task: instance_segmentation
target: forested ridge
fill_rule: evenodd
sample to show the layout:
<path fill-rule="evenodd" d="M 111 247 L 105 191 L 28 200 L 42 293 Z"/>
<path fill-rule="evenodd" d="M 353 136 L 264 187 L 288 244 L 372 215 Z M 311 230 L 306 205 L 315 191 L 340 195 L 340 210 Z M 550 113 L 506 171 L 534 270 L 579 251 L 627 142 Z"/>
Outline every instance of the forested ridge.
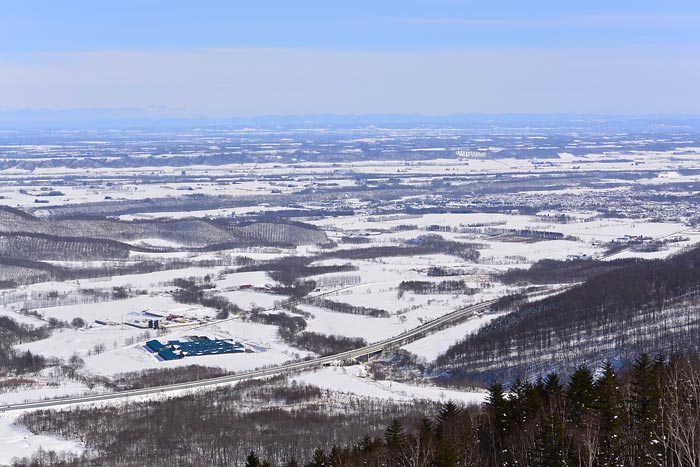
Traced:
<path fill-rule="evenodd" d="M 18 285 L 50 280 L 64 280 L 150 272 L 193 266 L 206 266 L 187 259 L 153 257 L 148 254 L 182 252 L 195 253 L 219 251 L 248 246 L 295 246 L 307 244 L 326 244 L 328 240 L 324 232 L 311 224 L 275 219 L 263 222 L 248 220 L 187 218 L 171 220 L 165 219 L 126 221 L 88 215 L 43 219 L 12 208 L 2 208 L 0 212 L 0 288 L 10 288 Z M 171 245 L 149 245 L 154 239 L 172 243 Z M 86 264 L 53 264 L 48 261 L 61 261 Z M 216 265 L 231 265 L 220 261 Z M 95 261 L 102 264 L 87 264 Z"/>
<path fill-rule="evenodd" d="M 311 243 L 321 243 L 327 240 L 325 234 L 314 225 L 280 219 L 260 222 L 256 221 L 239 221 L 226 218 L 217 219 L 195 218 L 144 220 L 125 221 L 96 216 L 85 215 L 57 218 L 39 218 L 15 209 L 2 209 L 0 213 L 0 233 L 7 235 L 51 235 L 61 237 L 74 237 L 76 232 L 80 232 L 81 239 L 108 240 L 119 242 L 129 242 L 146 238 L 156 238 L 176 243 L 183 248 L 210 249 L 216 245 L 295 245 Z"/>
<path fill-rule="evenodd" d="M 487 383 L 496 379 L 511 381 L 520 376 L 530 376 L 555 370 L 570 370 L 579 364 L 607 359 L 620 360 L 629 359 L 640 353 L 668 353 L 698 350 L 700 345 L 700 249 L 696 248 L 665 260 L 644 260 L 628 261 L 589 277 L 585 282 L 560 294 L 530 303 L 521 304 L 515 311 L 492 322 L 478 333 L 468 337 L 454 345 L 436 361 L 435 371 L 449 371 L 454 378 L 478 379 Z"/>
<path fill-rule="evenodd" d="M 78 237 L 64 237 L 46 234 L 34 233 L 0 233 L 0 256 L 20 258 L 34 260 L 58 260 L 69 261 L 92 260 L 114 260 L 119 259 L 123 260 L 128 258 L 130 251 L 141 252 L 158 252 L 160 249 L 130 245 L 125 243 L 107 239 L 84 238 Z"/>

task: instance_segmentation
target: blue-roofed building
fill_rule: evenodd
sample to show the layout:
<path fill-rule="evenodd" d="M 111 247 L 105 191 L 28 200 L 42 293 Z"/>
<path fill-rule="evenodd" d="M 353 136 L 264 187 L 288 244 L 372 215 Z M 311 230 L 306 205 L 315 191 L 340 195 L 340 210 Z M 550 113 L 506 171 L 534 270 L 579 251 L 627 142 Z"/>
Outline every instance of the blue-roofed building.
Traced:
<path fill-rule="evenodd" d="M 166 346 L 157 340 L 153 339 L 155 340 L 150 340 L 146 342 L 146 346 L 154 352 L 158 352 Z"/>
<path fill-rule="evenodd" d="M 200 356 L 239 353 L 244 353 L 246 350 L 242 344 L 235 342 L 231 339 L 210 339 L 205 336 L 188 336 L 188 340 L 168 340 L 166 345 L 157 340 L 151 340 L 146 343 L 147 348 L 156 353 L 164 360 L 172 360 L 190 356 Z"/>
<path fill-rule="evenodd" d="M 158 353 L 159 356 L 165 360 L 175 360 L 179 359 L 183 357 L 183 355 L 174 353 L 171 349 L 167 348 L 162 348 Z"/>

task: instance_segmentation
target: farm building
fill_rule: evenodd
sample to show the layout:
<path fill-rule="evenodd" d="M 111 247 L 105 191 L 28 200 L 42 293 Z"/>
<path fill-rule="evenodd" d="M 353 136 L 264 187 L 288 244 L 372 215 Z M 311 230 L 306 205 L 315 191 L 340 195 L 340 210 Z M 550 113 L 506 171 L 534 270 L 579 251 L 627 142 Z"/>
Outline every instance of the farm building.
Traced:
<path fill-rule="evenodd" d="M 161 343 L 157 340 L 150 340 L 146 342 L 146 346 L 151 350 L 154 352 L 158 352 L 159 351 L 165 347 L 165 345 Z"/>
<path fill-rule="evenodd" d="M 146 348 L 155 353 L 164 360 L 172 360 L 192 356 L 217 355 L 221 354 L 240 353 L 246 352 L 244 346 L 229 339 L 210 339 L 204 336 L 189 336 L 187 341 L 171 340 L 164 344 L 157 340 L 151 340 L 146 343 Z"/>
<path fill-rule="evenodd" d="M 132 312 L 127 314 L 127 318 L 123 324 L 142 329 L 153 329 L 181 327 L 199 323 L 199 320 L 185 317 L 181 315 L 160 313 L 149 311 L 143 311 L 139 312 Z"/>

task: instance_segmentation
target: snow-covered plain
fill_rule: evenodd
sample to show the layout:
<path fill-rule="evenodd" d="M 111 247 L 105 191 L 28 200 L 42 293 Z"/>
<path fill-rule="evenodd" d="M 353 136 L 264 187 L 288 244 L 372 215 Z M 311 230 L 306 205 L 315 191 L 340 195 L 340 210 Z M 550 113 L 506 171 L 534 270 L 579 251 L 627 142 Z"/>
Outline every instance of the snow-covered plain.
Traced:
<path fill-rule="evenodd" d="M 312 295 L 351 305 L 385 309 L 391 316 L 380 318 L 346 314 L 302 304 L 297 307 L 309 313 L 307 330 L 320 333 L 358 337 L 374 342 L 391 337 L 461 307 L 517 291 L 518 287 L 507 287 L 493 280 L 493 275 L 514 267 L 525 268 L 543 258 L 565 259 L 570 255 L 600 255 L 603 251 L 603 243 L 629 234 L 660 238 L 682 233 L 687 240 L 670 244 L 667 250 L 644 254 L 649 257 L 663 257 L 700 240 L 700 233 L 681 223 L 648 221 L 635 219 L 601 219 L 588 212 L 567 212 L 574 221 L 567 223 L 550 222 L 545 211 L 536 216 L 513 214 L 436 214 L 384 217 L 364 216 L 310 219 L 313 223 L 335 235 L 353 235 L 375 230 L 367 246 L 398 246 L 427 233 L 427 227 L 437 225 L 448 228 L 437 233 L 447 240 L 479 244 L 480 259 L 473 263 L 448 254 L 388 257 L 360 260 L 330 259 L 317 261 L 311 265 L 354 265 L 358 270 L 309 277 L 320 282 L 341 283 L 348 278 L 349 286 L 324 286 Z M 216 310 L 176 303 L 169 294 L 172 279 L 211 276 L 215 293 L 222 295 L 245 310 L 257 307 L 270 310 L 287 297 L 244 288 L 250 286 L 259 288 L 275 282 L 263 271 L 222 274 L 224 267 L 184 269 L 80 281 L 50 282 L 19 287 L 19 291 L 28 295 L 50 292 L 71 293 L 87 288 L 107 291 L 116 285 L 144 289 L 150 293 L 126 299 L 95 303 L 44 307 L 38 310 L 41 316 L 69 322 L 78 316 L 91 325 L 84 329 L 61 329 L 45 340 L 22 344 L 17 349 L 66 360 L 75 353 L 85 359 L 85 372 L 102 375 L 152 368 L 174 367 L 197 363 L 237 371 L 282 363 L 308 354 L 281 341 L 274 326 L 233 320 L 199 330 L 195 333 L 238 340 L 260 350 L 251 354 L 198 357 L 168 362 L 159 361 L 143 349 L 146 331 L 119 324 L 131 312 L 148 311 L 179 314 L 196 318 L 212 317 Z M 495 315 L 486 315 L 427 337 L 404 348 L 430 362 L 455 342 L 492 319 Z M 463 280 L 476 294 L 416 294 L 409 291 L 400 293 L 398 287 L 402 281 L 439 281 Z M 558 232 L 571 238 L 563 240 L 515 241 L 479 231 L 479 226 L 507 229 L 524 229 Z M 42 323 L 35 318 L 17 314 L 22 302 L 6 305 L 0 312 L 34 324 Z M 289 249 L 267 249 L 247 255 L 267 260 L 291 254 Z M 426 272 L 435 265 L 460 272 L 456 277 L 430 277 Z M 418 230 L 396 231 L 391 228 L 406 223 L 414 224 Z M 186 328 L 171 332 L 166 339 L 189 335 Z M 92 324 L 95 319 L 112 321 L 118 325 L 98 326 Z M 314 247 L 298 247 L 299 254 L 315 254 Z M 639 255 L 630 250 L 618 256 Z M 357 247 L 340 244 L 341 249 Z M 352 277 L 358 277 L 360 282 L 353 284 Z M 93 351 L 100 344 L 104 351 Z M 152 330 L 148 336 L 157 337 Z"/>
<path fill-rule="evenodd" d="M 651 207 L 649 215 L 642 217 L 606 217 L 597 212 L 571 207 L 529 215 L 518 212 L 419 214 L 385 213 L 363 195 L 356 194 L 362 179 L 383 180 L 400 176 L 402 186 L 425 187 L 433 178 L 507 176 L 510 180 L 619 171 L 633 176 L 601 179 L 590 186 L 568 186 L 518 191 L 523 200 L 563 195 L 583 199 L 607 196 L 633 197 L 638 190 L 653 189 L 660 195 L 697 195 L 694 186 L 699 183 L 698 148 L 680 148 L 675 151 L 603 151 L 599 146 L 586 155 L 560 154 L 559 158 L 533 159 L 470 157 L 474 151 L 457 151 L 455 159 L 442 147 L 416 149 L 445 152 L 444 159 L 421 161 L 296 162 L 293 168 L 286 164 L 262 163 L 161 167 L 156 157 L 148 167 L 78 169 L 63 167 L 38 167 L 33 172 L 17 168 L 0 171 L 2 205 L 31 209 L 39 216 L 49 216 L 51 208 L 36 205 L 38 185 L 59 185 L 62 195 L 50 198 L 53 206 L 116 200 L 172 199 L 187 195 L 244 196 L 311 193 L 325 185 L 349 189 L 327 203 L 312 202 L 302 207 L 320 210 L 328 208 L 354 209 L 355 216 L 298 218 L 322 229 L 337 243 L 332 252 L 379 246 L 405 246 L 420 235 L 437 234 L 449 241 L 478 244 L 479 260 L 470 261 L 444 253 L 362 259 L 324 258 L 311 265 L 353 265 L 358 270 L 308 277 L 317 281 L 318 289 L 311 294 L 346 304 L 387 310 L 389 317 L 376 318 L 341 313 L 305 304 L 296 305 L 309 314 L 306 331 L 380 341 L 469 304 L 519 291 L 518 287 L 501 285 L 495 276 L 511 268 L 525 268 L 542 259 L 565 260 L 571 256 L 601 257 L 609 243 L 632 235 L 658 239 L 683 237 L 655 252 L 624 251 L 608 259 L 627 257 L 664 258 L 700 242 L 700 231 L 692 225 L 695 213 L 681 211 L 677 216 L 660 220 Z M 125 372 L 199 364 L 239 372 L 314 355 L 283 342 L 274 326 L 235 319 L 199 328 L 179 328 L 165 334 L 120 325 L 126 314 L 146 310 L 203 318 L 213 316 L 217 310 L 174 302 L 170 293 L 173 279 L 209 276 L 216 292 L 246 310 L 256 307 L 271 309 L 287 297 L 254 290 L 275 283 L 264 271 L 233 273 L 230 266 L 198 267 L 76 281 L 52 281 L 0 291 L 0 314 L 29 325 L 40 326 L 52 318 L 68 322 L 79 316 L 89 324 L 83 329 L 63 328 L 44 340 L 19 344 L 15 348 L 65 360 L 76 354 L 84 360 L 83 374 L 109 376 Z M 338 392 L 403 401 L 418 399 L 480 403 L 486 394 L 369 379 L 360 365 L 349 367 L 331 367 L 295 376 L 296 380 Z M 254 352 L 159 361 L 143 347 L 147 338 L 176 339 L 193 334 L 235 339 Z M 242 256 L 261 261 L 296 255 L 328 254 L 329 249 L 307 244 L 299 247 L 250 246 L 217 252 L 131 253 L 129 260 L 220 260 Z M 9 462 L 12 457 L 29 455 L 39 448 L 82 452 L 79 443 L 32 435 L 12 425 L 15 415 L 1 414 L 0 419 L 0 463 Z M 484 314 L 406 345 L 405 349 L 429 363 L 463 337 L 476 331 L 501 314 Z M 38 386 L 0 393 L 0 404 L 87 393 L 91 390 L 83 384 L 44 373 L 34 376 Z M 53 293 L 79 296 L 86 288 L 109 292 L 114 287 L 131 287 L 147 294 L 96 303 L 33 306 L 39 317 L 18 313 L 34 297 Z M 279 205 L 224 206 L 209 210 L 147 211 L 120 215 L 121 220 L 200 217 L 239 217 L 291 208 L 281 201 Z M 463 280 L 474 294 L 418 294 L 398 291 L 401 281 Z M 497 232 L 529 230 L 557 232 L 566 238 L 535 240 Z M 427 196 L 410 194 L 399 199 L 396 205 L 443 206 L 431 203 Z M 131 244 L 178 248 L 179 244 L 157 238 L 137 238 Z M 427 275 L 434 265 L 451 270 L 453 275 L 440 278 Z M 502 150 L 483 137 L 479 153 L 497 153 Z M 345 237 L 366 237 L 366 244 L 342 243 Z M 63 184 L 67 179 L 87 177 L 92 183 Z M 95 319 L 114 321 L 114 325 L 94 326 Z M 154 177 L 152 183 L 137 183 L 144 176 Z M 563 213 L 569 218 L 565 224 L 556 219 Z M 56 149 L 36 146 L 35 151 L 52 151 Z M 76 262 L 55 262 L 59 265 L 76 266 Z M 52 377 L 58 385 L 46 384 Z M 372 144 L 376 138 L 362 138 Z M 460 209 L 459 202 L 448 207 Z"/>
<path fill-rule="evenodd" d="M 316 185 L 318 177 L 328 178 L 337 173 L 365 174 L 377 177 L 400 174 L 408 181 L 413 177 L 428 175 L 438 176 L 460 174 L 493 174 L 528 175 L 539 172 L 554 173 L 584 173 L 588 171 L 619 171 L 640 172 L 638 180 L 622 181 L 631 186 L 635 184 L 654 185 L 676 182 L 694 182 L 700 179 L 698 174 L 681 175 L 679 168 L 694 167 L 698 154 L 696 147 L 667 151 L 650 151 L 600 152 L 592 149 L 590 154 L 580 155 L 561 153 L 558 158 L 543 159 L 489 158 L 450 158 L 411 162 L 399 161 L 367 161 L 332 163 L 314 162 L 295 163 L 293 183 L 281 183 L 274 181 L 274 177 L 291 174 L 288 166 L 269 163 L 247 163 L 210 166 L 202 165 L 185 167 L 188 177 L 218 177 L 218 181 L 200 180 L 196 182 L 176 181 L 182 174 L 183 167 L 162 167 L 158 158 L 153 157 L 153 167 L 89 168 L 89 175 L 96 180 L 108 178 L 120 181 L 109 185 L 99 182 L 89 185 L 61 186 L 62 196 L 55 197 L 52 202 L 67 204 L 104 201 L 106 197 L 116 200 L 134 200 L 159 197 L 171 197 L 194 194 L 247 195 L 254 193 L 269 193 L 276 189 L 282 194 L 296 192 Z M 27 183 L 28 175 L 40 179 L 42 184 L 77 176 L 85 176 L 85 169 L 62 167 L 39 167 L 30 172 L 19 169 L 1 171 L 0 176 L 5 182 L 0 192 L 10 206 L 34 207 L 36 198 L 32 194 L 35 186 Z M 160 213 L 130 214 L 127 218 L 180 217 L 187 214 L 164 212 Z M 146 174 L 170 179 L 170 181 L 145 185 L 133 181 Z M 250 209 L 218 209 L 219 213 L 226 215 L 233 213 L 242 214 L 246 211 L 268 209 L 264 206 Z M 354 179 L 347 177 L 339 177 L 333 181 L 337 186 L 354 186 Z M 239 181 L 252 173 L 258 177 L 253 181 Z M 208 211 L 195 211 L 192 216 L 208 216 Z M 650 178 L 643 176 L 654 170 L 658 175 Z M 484 148 L 497 154 L 499 148 Z"/>

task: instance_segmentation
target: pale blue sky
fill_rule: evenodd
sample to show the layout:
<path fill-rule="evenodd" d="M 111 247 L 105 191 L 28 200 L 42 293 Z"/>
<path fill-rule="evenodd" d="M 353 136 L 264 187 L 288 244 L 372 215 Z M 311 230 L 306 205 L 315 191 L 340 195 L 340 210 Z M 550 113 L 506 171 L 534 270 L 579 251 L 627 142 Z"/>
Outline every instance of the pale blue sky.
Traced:
<path fill-rule="evenodd" d="M 344 113 L 589 113 L 641 114 L 658 113 L 700 113 L 700 2 L 675 0 L 643 1 L 448 1 L 326 1 L 105 0 L 99 1 L 7 0 L 0 11 L 0 112 L 27 109 L 132 109 L 137 115 L 218 117 L 267 114 Z"/>

